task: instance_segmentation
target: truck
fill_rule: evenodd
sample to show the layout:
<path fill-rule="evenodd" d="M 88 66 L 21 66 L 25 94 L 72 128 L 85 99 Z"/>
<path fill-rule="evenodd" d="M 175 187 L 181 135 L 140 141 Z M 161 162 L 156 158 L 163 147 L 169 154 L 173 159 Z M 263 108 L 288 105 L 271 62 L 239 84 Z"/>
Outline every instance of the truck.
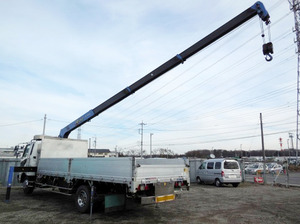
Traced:
<path fill-rule="evenodd" d="M 31 194 L 35 188 L 48 188 L 53 189 L 68 195 L 75 195 L 75 204 L 79 212 L 89 212 L 91 201 L 91 188 L 95 193 L 92 198 L 105 200 L 105 211 L 115 210 L 119 207 L 124 208 L 129 201 L 143 205 L 171 201 L 180 195 L 179 193 L 174 193 L 174 189 L 189 189 L 190 182 L 188 164 L 182 159 L 171 159 L 151 158 L 147 159 L 130 157 L 88 158 L 88 141 L 82 140 L 36 135 L 31 142 L 25 149 L 21 162 L 21 167 L 37 167 L 37 172 L 22 172 L 19 176 L 19 180 L 23 185 L 23 190 L 25 194 Z M 111 201 L 114 201 L 113 206 Z"/>
<path fill-rule="evenodd" d="M 21 160 L 20 167 L 16 167 L 10 172 L 19 172 L 18 179 L 23 185 L 24 194 L 32 194 L 35 188 L 48 189 L 54 189 L 63 194 L 75 195 L 75 204 L 79 212 L 87 212 L 92 210 L 94 200 L 98 199 L 104 203 L 104 207 L 107 211 L 125 207 L 131 203 L 146 204 L 156 204 L 174 200 L 179 197 L 182 190 L 189 190 L 190 183 L 188 162 L 184 159 L 140 158 L 131 157 L 105 158 L 88 158 L 88 144 L 86 140 L 68 139 L 69 134 L 74 130 L 109 108 L 121 101 L 152 81 L 179 65 L 184 63 L 187 59 L 239 26 L 257 14 L 266 25 L 270 24 L 270 16 L 261 2 L 256 2 L 255 4 L 181 53 L 175 56 L 131 85 L 122 90 L 118 93 L 93 109 L 89 111 L 62 129 L 57 137 L 38 135 L 34 136 L 33 140 L 26 146 Z M 263 44 L 263 53 L 268 61 L 272 60 L 273 46 L 270 42 Z"/>

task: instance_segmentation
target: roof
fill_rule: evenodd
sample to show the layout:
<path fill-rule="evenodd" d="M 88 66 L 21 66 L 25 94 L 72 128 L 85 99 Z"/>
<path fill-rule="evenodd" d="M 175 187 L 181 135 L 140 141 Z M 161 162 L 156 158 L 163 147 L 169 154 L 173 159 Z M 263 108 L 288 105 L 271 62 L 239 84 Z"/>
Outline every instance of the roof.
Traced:
<path fill-rule="evenodd" d="M 91 153 L 110 153 L 110 150 L 108 149 L 88 149 L 88 152 Z"/>
<path fill-rule="evenodd" d="M 212 162 L 227 161 L 236 161 L 236 160 L 228 158 L 217 158 L 213 159 L 208 159 L 203 162 Z"/>

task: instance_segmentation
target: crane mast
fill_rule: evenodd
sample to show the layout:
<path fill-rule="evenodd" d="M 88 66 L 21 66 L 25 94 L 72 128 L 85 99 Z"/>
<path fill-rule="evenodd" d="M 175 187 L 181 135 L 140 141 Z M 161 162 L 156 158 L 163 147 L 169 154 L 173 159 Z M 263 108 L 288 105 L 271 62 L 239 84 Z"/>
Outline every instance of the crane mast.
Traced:
<path fill-rule="evenodd" d="M 124 89 L 96 107 L 90 110 L 86 113 L 65 127 L 60 131 L 59 137 L 63 138 L 67 138 L 71 132 L 100 114 L 101 113 L 111 107 L 129 96 L 146 85 L 159 77 L 177 66 L 184 63 L 184 61 L 200 51 L 222 37 L 241 25 L 255 16 L 258 15 L 267 26 L 270 22 L 270 17 L 264 6 L 261 2 L 256 2 L 255 4 L 244 11 L 196 43 L 179 54 L 173 57 L 148 74 Z M 268 61 L 272 60 L 273 46 L 271 42 L 270 42 L 263 45 L 263 53 L 266 57 L 267 62 Z"/>

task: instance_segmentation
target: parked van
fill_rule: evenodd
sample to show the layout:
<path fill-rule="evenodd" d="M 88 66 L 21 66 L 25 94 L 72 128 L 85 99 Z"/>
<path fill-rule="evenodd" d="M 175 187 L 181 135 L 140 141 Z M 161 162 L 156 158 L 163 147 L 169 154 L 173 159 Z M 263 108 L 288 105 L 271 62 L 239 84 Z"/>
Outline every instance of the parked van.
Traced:
<path fill-rule="evenodd" d="M 214 184 L 218 187 L 222 186 L 224 184 L 231 184 L 234 186 L 232 187 L 237 187 L 242 180 L 241 174 L 241 170 L 238 162 L 235 160 L 226 159 L 222 158 L 223 159 L 212 159 L 206 160 L 200 165 L 198 170 L 197 171 L 197 175 L 196 179 L 198 183 L 213 184 Z"/>

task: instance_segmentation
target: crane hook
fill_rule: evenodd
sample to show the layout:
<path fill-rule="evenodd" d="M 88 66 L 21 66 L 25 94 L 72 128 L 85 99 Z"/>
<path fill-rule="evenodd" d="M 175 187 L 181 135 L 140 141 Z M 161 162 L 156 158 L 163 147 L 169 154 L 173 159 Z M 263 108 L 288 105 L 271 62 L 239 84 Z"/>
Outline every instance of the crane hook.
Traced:
<path fill-rule="evenodd" d="M 269 62 L 270 61 L 274 58 L 269 54 L 266 54 L 265 59 L 265 60 Z"/>
<path fill-rule="evenodd" d="M 268 62 L 272 60 L 274 58 L 270 55 L 273 54 L 273 46 L 272 42 L 268 42 L 270 43 L 263 44 L 263 53 L 265 56 L 266 61 L 268 61 Z"/>

